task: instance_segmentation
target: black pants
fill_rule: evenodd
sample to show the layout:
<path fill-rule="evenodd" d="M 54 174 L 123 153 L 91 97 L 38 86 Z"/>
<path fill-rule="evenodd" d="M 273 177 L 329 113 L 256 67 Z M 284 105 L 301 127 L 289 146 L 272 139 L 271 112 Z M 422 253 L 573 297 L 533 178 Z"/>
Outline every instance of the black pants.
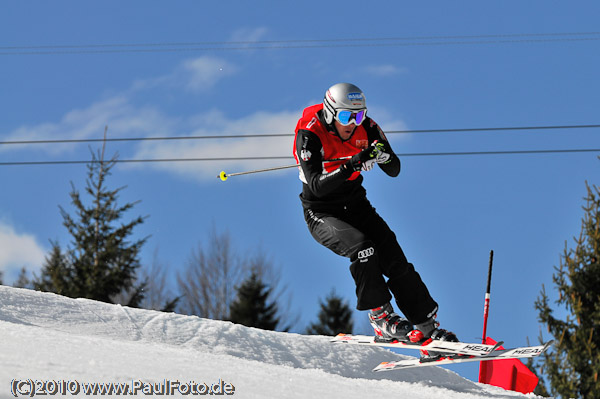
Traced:
<path fill-rule="evenodd" d="M 333 211 L 320 211 L 305 209 L 304 214 L 308 227 L 315 240 L 339 255 L 347 257 L 351 260 L 350 270 L 356 284 L 357 310 L 367 310 L 381 306 L 390 301 L 393 295 L 400 310 L 413 324 L 421 323 L 437 312 L 437 304 L 432 298 L 427 288 L 412 264 L 408 262 L 393 232 L 368 201 L 364 201 Z"/>

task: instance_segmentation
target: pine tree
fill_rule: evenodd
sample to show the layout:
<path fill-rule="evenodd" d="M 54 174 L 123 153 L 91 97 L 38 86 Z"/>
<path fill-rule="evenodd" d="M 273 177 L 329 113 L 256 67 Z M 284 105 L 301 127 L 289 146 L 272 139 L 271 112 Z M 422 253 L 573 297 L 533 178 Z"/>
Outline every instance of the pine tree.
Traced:
<path fill-rule="evenodd" d="M 318 322 L 312 323 L 307 330 L 307 334 L 334 336 L 340 333 L 353 333 L 352 311 L 347 302 L 335 293 L 335 288 L 331 292 L 324 301 L 320 301 L 320 310 L 318 316 Z"/>
<path fill-rule="evenodd" d="M 564 320 L 555 316 L 544 287 L 535 303 L 539 320 L 547 326 L 555 341 L 554 350 L 542 357 L 543 369 L 549 380 L 552 394 L 567 398 L 584 398 L 589 399 L 600 398 L 600 262 L 600 192 L 597 186 L 590 187 L 586 182 L 587 191 L 586 204 L 583 208 L 585 212 L 580 235 L 575 241 L 576 247 L 572 249 L 565 248 L 559 267 L 555 267 L 553 281 L 559 294 L 556 304 L 561 306 L 567 312 Z"/>
<path fill-rule="evenodd" d="M 41 275 L 35 277 L 33 285 L 36 290 L 51 292 L 66 296 L 74 296 L 73 290 L 70 288 L 69 283 L 73 278 L 71 274 L 73 269 L 68 265 L 67 258 L 63 253 L 58 242 L 51 242 L 52 246 L 51 252 L 46 256 L 44 265 L 41 271 Z"/>
<path fill-rule="evenodd" d="M 545 383 L 544 376 L 541 372 L 542 370 L 536 366 L 536 362 L 537 358 L 528 358 L 525 364 L 530 371 L 538 378 L 538 383 L 532 393 L 539 396 L 544 397 L 550 397 L 550 393 L 547 388 Z M 528 337 L 527 339 L 527 346 L 531 345 Z M 544 342 L 542 336 L 540 336 L 540 342 Z"/>
<path fill-rule="evenodd" d="M 33 285 L 36 289 L 53 292 L 71 297 L 83 297 L 111 303 L 118 294 L 126 291 L 130 292 L 130 301 L 127 305 L 134 306 L 138 304 L 143 294 L 143 285 L 135 286 L 136 271 L 140 267 L 139 253 L 147 238 L 129 242 L 129 238 L 133 233 L 133 229 L 144 221 L 144 217 L 137 217 L 126 223 L 121 222 L 124 216 L 137 203 L 128 203 L 122 206 L 117 205 L 118 195 L 123 187 L 112 190 L 106 188 L 105 182 L 117 160 L 116 155 L 109 161 L 104 160 L 104 147 L 97 157 L 92 152 L 92 160 L 88 165 L 88 174 L 86 193 L 92 198 L 89 205 L 85 204 L 72 182 L 71 201 L 76 210 L 75 217 L 59 206 L 64 224 L 72 238 L 72 247 L 63 252 L 57 243 L 53 243 L 52 251 L 47 258 L 40 277 L 36 278 Z"/>
<path fill-rule="evenodd" d="M 271 290 L 263 282 L 259 275 L 256 271 L 252 271 L 250 275 L 237 289 L 237 294 L 236 298 L 230 307 L 230 321 L 250 327 L 254 327 L 266 330 L 275 330 L 280 320 L 276 317 L 278 309 L 275 302 L 268 303 Z"/>
<path fill-rule="evenodd" d="M 19 273 L 17 280 L 14 282 L 12 286 L 18 288 L 26 288 L 30 289 L 32 286 L 32 282 L 28 275 L 27 269 L 24 267 L 22 267 Z"/>

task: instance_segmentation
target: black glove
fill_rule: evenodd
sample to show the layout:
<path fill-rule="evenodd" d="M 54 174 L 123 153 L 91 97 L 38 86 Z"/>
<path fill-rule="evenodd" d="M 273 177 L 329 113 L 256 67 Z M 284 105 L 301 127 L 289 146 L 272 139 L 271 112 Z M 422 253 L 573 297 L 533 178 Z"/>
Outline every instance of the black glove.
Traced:
<path fill-rule="evenodd" d="M 374 145 L 375 150 L 376 148 L 375 161 L 379 164 L 386 164 L 390 162 L 391 162 L 391 150 L 388 145 L 384 142 L 375 142 Z"/>
<path fill-rule="evenodd" d="M 372 159 L 376 156 L 377 152 L 373 146 L 369 146 L 353 156 L 345 165 L 345 167 L 351 170 L 355 171 L 359 171 L 362 169 L 366 162 Z"/>

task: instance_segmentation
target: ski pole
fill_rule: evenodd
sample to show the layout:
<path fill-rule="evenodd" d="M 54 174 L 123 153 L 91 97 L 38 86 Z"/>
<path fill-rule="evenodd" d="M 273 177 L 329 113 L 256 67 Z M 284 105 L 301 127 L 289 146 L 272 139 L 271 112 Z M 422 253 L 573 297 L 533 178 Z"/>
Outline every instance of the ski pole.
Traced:
<path fill-rule="evenodd" d="M 493 258 L 493 250 L 491 250 L 490 253 L 489 265 L 487 283 L 487 287 L 485 296 L 484 309 L 484 317 L 483 332 L 482 343 L 485 344 L 486 342 L 487 327 L 487 323 L 489 312 L 490 295 L 491 285 L 492 268 Z"/>
<path fill-rule="evenodd" d="M 300 166 L 297 164 L 291 164 L 293 165 L 288 165 L 269 168 L 254 170 L 240 172 L 232 173 L 226 173 L 225 171 L 221 171 L 216 177 L 221 179 L 221 181 L 226 181 L 229 177 L 250 174 L 259 173 L 278 170 L 290 168 Z M 336 158 L 322 161 L 325 162 L 331 162 L 349 159 L 352 157 L 350 156 L 346 156 L 344 157 Z"/>
<path fill-rule="evenodd" d="M 290 168 L 298 166 L 297 164 L 291 164 L 293 165 L 288 165 L 270 168 L 254 170 L 241 172 L 232 173 L 228 174 L 224 171 L 221 171 L 217 178 L 219 178 L 223 181 L 226 181 L 229 177 L 242 175 L 249 174 L 259 173 L 264 172 L 277 170 Z"/>

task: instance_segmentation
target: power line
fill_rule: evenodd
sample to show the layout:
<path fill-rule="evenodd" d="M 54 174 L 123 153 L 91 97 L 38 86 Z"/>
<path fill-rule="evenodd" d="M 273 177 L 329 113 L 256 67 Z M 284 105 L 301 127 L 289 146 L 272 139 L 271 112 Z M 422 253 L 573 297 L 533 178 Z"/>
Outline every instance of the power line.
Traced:
<path fill-rule="evenodd" d="M 446 152 L 424 153 L 414 153 L 396 154 L 399 156 L 453 156 L 476 155 L 514 155 L 537 154 L 550 154 L 575 153 L 600 152 L 600 147 L 595 149 L 558 149 L 536 150 L 516 150 L 494 151 L 482 151 L 460 152 Z"/>
<path fill-rule="evenodd" d="M 115 47 L 155 47 L 213 45 L 236 45 L 259 44 L 280 44 L 303 43 L 353 42 L 392 41 L 427 40 L 466 39 L 512 38 L 568 36 L 567 37 L 600 35 L 600 32 L 557 32 L 553 33 L 527 33 L 505 34 L 467 35 L 445 35 L 423 36 L 390 37 L 372 38 L 349 38 L 327 39 L 301 39 L 279 40 L 232 41 L 212 41 L 190 42 L 174 42 L 134 43 L 90 44 L 76 45 L 72 44 L 56 45 L 3 46 L 0 46 L 0 50 L 17 50 L 40 49 L 77 49 L 92 48 Z"/>
<path fill-rule="evenodd" d="M 151 137 L 108 138 L 86 139 L 59 139 L 37 140 L 22 140 L 0 141 L 0 145 L 26 145 L 49 144 L 91 143 L 100 142 L 153 141 L 184 140 L 221 139 L 256 138 L 290 137 L 294 135 L 293 133 L 281 133 L 279 134 L 260 134 L 238 135 L 218 135 L 196 136 L 173 136 Z M 585 125 L 564 125 L 530 126 L 498 127 L 464 128 L 430 129 L 406 130 L 396 130 L 386 131 L 385 134 L 407 134 L 414 133 L 418 134 L 431 133 L 447 133 L 478 132 L 521 131 L 568 129 L 579 129 L 600 128 L 600 124 L 587 124 Z"/>
<path fill-rule="evenodd" d="M 421 36 L 366 38 L 316 39 L 283 40 L 243 41 L 212 41 L 190 42 L 140 43 L 119 44 L 115 43 L 88 44 L 80 45 L 73 44 L 55 45 L 5 46 L 0 47 L 0 55 L 32 55 L 65 54 L 118 53 L 182 52 L 187 51 L 205 51 L 210 50 L 227 51 L 275 49 L 367 47 L 454 45 L 477 44 L 506 44 L 583 41 L 591 41 L 600 40 L 600 32 L 559 32 L 555 33 L 526 33 L 504 34 L 472 35 Z"/>
<path fill-rule="evenodd" d="M 595 128 L 599 128 L 600 125 L 588 124 L 590 125 L 559 125 L 537 126 L 504 127 L 494 127 L 472 128 L 463 128 L 441 129 L 406 130 L 385 132 L 386 134 L 391 133 L 439 133 L 462 132 L 468 132 L 485 131 L 489 132 L 500 131 L 532 130 L 540 130 L 563 129 Z"/>
<path fill-rule="evenodd" d="M 496 155 L 554 154 L 600 152 L 600 147 L 593 149 L 557 149 L 535 150 L 516 150 L 494 151 L 443 152 L 421 153 L 396 153 L 397 156 L 402 157 L 442 156 L 456 156 L 479 155 L 483 156 Z M 152 159 L 135 159 L 115 160 L 115 163 L 154 163 L 177 162 L 196 162 L 217 161 L 221 162 L 234 161 L 253 161 L 276 160 L 289 160 L 294 158 L 287 156 L 263 156 L 261 157 L 227 157 L 205 158 L 174 158 Z M 0 162 L 0 166 L 24 166 L 47 165 L 63 165 L 88 164 L 95 161 L 87 160 L 61 160 L 57 161 L 28 161 Z"/>

